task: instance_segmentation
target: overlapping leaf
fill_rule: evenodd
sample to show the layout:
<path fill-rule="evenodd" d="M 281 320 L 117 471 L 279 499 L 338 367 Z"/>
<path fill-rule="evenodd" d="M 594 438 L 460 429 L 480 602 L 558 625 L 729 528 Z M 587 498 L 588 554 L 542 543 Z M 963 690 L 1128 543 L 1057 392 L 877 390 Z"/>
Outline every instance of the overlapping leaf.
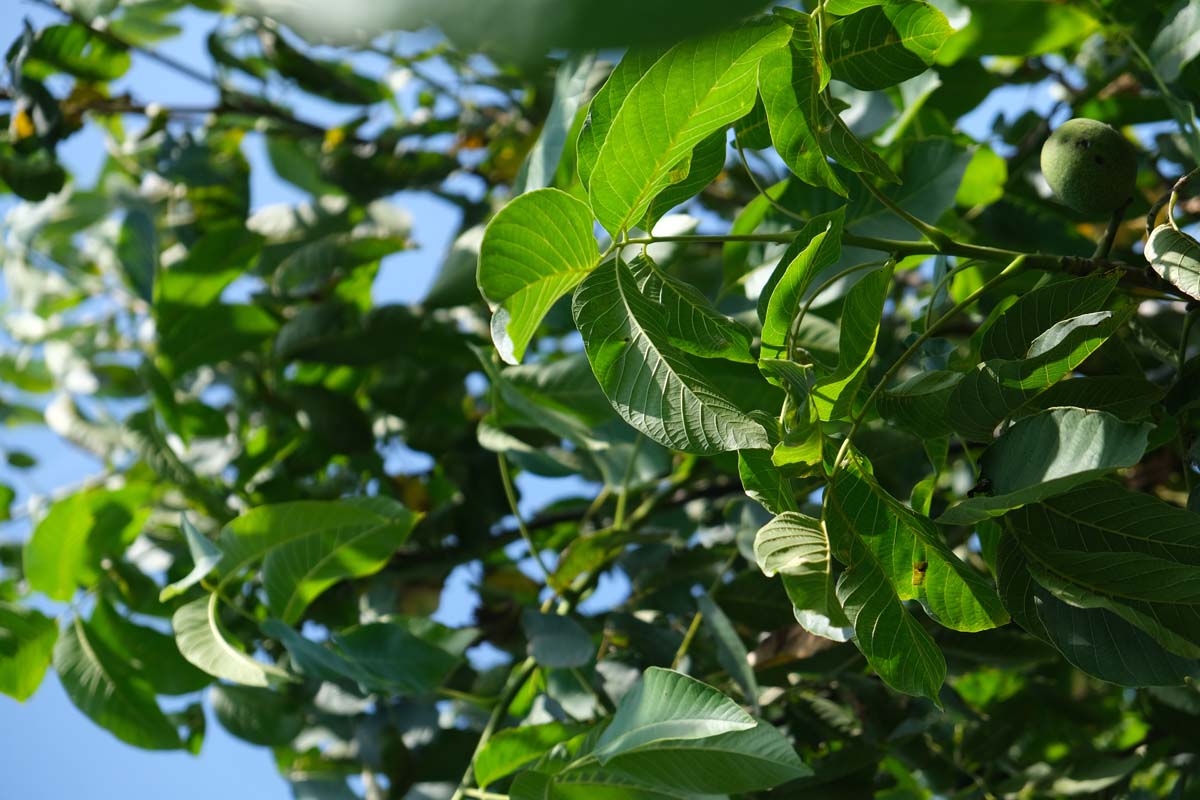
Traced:
<path fill-rule="evenodd" d="M 1013 508 L 1043 500 L 1093 480 L 1110 471 L 1136 464 L 1144 454 L 1152 425 L 1124 422 L 1109 414 L 1072 408 L 1057 408 L 1019 420 L 993 443 L 982 457 L 980 475 L 991 483 L 988 493 L 965 500 L 947 510 L 937 521 L 948 524 L 969 524 L 1000 515 Z"/>
<path fill-rule="evenodd" d="M 589 184 L 589 198 L 596 217 L 611 234 L 626 230 L 646 213 L 653 198 L 671 183 L 672 171 L 702 140 L 718 128 L 732 123 L 752 110 L 759 62 L 766 53 L 785 44 L 789 32 L 785 25 L 774 23 L 750 24 L 677 45 L 655 62 L 630 90 L 616 114 L 599 150 Z"/>
<path fill-rule="evenodd" d="M 788 352 L 789 343 L 794 338 L 796 319 L 801 310 L 805 296 L 815 277 L 824 269 L 837 261 L 841 251 L 841 236 L 844 211 L 840 210 L 810 220 L 791 243 L 759 295 L 758 310 L 763 324 L 760 358 L 790 360 L 796 355 Z"/>
<path fill-rule="evenodd" d="M 843 551 L 854 542 L 862 543 L 875 557 L 900 600 L 919 600 L 933 618 L 946 627 L 969 632 L 991 629 L 1007 621 L 1007 616 L 990 581 L 955 555 L 931 521 L 906 508 L 885 492 L 871 476 L 861 471 L 854 461 L 837 475 L 831 488 L 826 525 L 835 554 L 844 562 L 852 561 L 852 553 Z"/>
<path fill-rule="evenodd" d="M 812 402 L 821 420 L 841 419 L 851 412 L 859 388 L 864 380 L 874 354 L 883 316 L 884 303 L 890 293 L 893 268 L 889 265 L 883 269 L 872 272 L 853 286 L 847 295 L 842 312 L 841 334 L 839 341 L 839 364 L 834 373 L 818 381 L 812 391 Z"/>
<path fill-rule="evenodd" d="M 765 448 L 770 446 L 764 429 L 710 380 L 703 367 L 693 357 L 672 345 L 663 307 L 642 294 L 629 267 L 616 259 L 601 266 L 581 284 L 574 295 L 573 312 L 594 372 L 604 392 L 620 416 L 650 439 L 673 449 L 697 453 L 712 453 L 749 448 Z"/>
<path fill-rule="evenodd" d="M 1104 608 L 1146 631 L 1171 651 L 1190 658 L 1200 657 L 1200 517 L 1149 496 L 1131 492 L 1113 484 L 1093 483 L 1039 503 L 1010 512 L 1004 519 L 1006 527 L 1021 546 L 1033 576 L 1056 596 L 1080 608 Z"/>
<path fill-rule="evenodd" d="M 182 746 L 178 732 L 156 703 L 153 690 L 145 681 L 135 675 L 119 656 L 102 644 L 84 621 L 76 617 L 61 633 L 54 648 L 54 666 L 65 691 L 72 701 L 85 715 L 126 743 L 146 749 L 161 750 L 175 749 Z"/>
<path fill-rule="evenodd" d="M 829 27 L 828 36 L 831 68 L 835 77 L 863 90 L 878 90 L 900 83 L 921 73 L 931 64 L 936 53 L 953 31 L 942 12 L 929 3 L 904 0 L 888 0 L 880 6 L 872 6 L 839 20 Z"/>
<path fill-rule="evenodd" d="M 997 583 L 1003 602 L 1015 621 L 1030 633 L 1051 643 L 1071 664 L 1100 679 L 1130 687 L 1180 685 L 1200 671 L 1197 662 L 1169 652 L 1149 635 L 1112 612 L 1101 608 L 1082 608 L 1060 600 L 1035 582 L 1028 572 L 1024 555 L 1014 537 L 1005 537 L 1000 542 L 997 563 Z"/>
<path fill-rule="evenodd" d="M 274 680 L 289 680 L 288 674 L 278 668 L 255 659 L 245 652 L 241 646 L 229 637 L 219 617 L 219 600 L 217 594 L 211 594 L 181 606 L 171 618 L 179 651 L 192 664 L 212 676 L 247 686 L 267 686 Z"/>
<path fill-rule="evenodd" d="M 1099 312 L 1077 316 L 1058 323 L 1035 339 L 1024 359 L 991 359 L 966 373 L 951 396 L 948 406 L 948 422 L 957 432 L 971 439 L 990 440 L 993 430 L 1000 422 L 1068 374 L 1087 359 L 1125 322 L 1132 310 L 1128 307 L 1120 312 Z"/>
<path fill-rule="evenodd" d="M 6 602 L 0 602 L 0 691 L 21 702 L 27 700 L 38 688 L 50 663 L 58 633 L 55 621 L 33 609 Z"/>
<path fill-rule="evenodd" d="M 673 786 L 686 791 L 716 793 L 754 791 L 811 773 L 783 736 L 771 726 L 754 719 L 717 690 L 677 672 L 652 667 L 645 672 L 642 682 L 623 698 L 611 722 L 597 742 L 592 755 L 601 765 L 655 785 Z"/>
<path fill-rule="evenodd" d="M 492 308 L 492 336 L 500 356 L 508 363 L 518 364 L 544 315 L 559 298 L 580 283 L 599 261 L 599 251 L 593 233 L 592 214 L 582 202 L 557 189 L 540 189 L 520 196 L 507 205 L 488 225 L 481 245 L 478 276 L 479 289 Z"/>

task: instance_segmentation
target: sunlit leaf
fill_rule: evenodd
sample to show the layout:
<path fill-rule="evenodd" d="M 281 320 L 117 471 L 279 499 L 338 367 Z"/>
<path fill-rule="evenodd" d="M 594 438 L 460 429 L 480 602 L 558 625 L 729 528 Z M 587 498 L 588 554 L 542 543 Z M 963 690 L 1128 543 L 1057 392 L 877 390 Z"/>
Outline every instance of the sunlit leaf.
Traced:
<path fill-rule="evenodd" d="M 492 307 L 492 337 L 501 356 L 507 363 L 519 363 L 542 318 L 554 303 L 596 267 L 600 254 L 592 232 L 592 215 L 585 204 L 556 189 L 543 189 L 522 195 L 504 208 L 489 224 L 481 244 L 478 279 L 481 292 Z"/>
<path fill-rule="evenodd" d="M 759 60 L 769 51 L 784 45 L 788 31 L 783 25 L 773 24 L 749 24 L 675 46 L 651 66 L 626 96 L 600 148 L 589 184 L 590 203 L 597 218 L 611 234 L 626 230 L 644 215 L 654 197 L 670 184 L 675 165 L 713 131 L 744 116 L 754 105 L 753 87 L 757 79 Z"/>
<path fill-rule="evenodd" d="M 76 617 L 62 631 L 54 648 L 54 666 L 65 691 L 75 706 L 96 723 L 126 743 L 146 749 L 167 750 L 183 747 L 178 732 L 156 703 L 153 691 L 147 683 L 133 674 L 120 657 L 102 644 L 84 621 Z"/>
<path fill-rule="evenodd" d="M 21 702 L 30 698 L 40 685 L 50 664 L 59 630 L 54 620 L 33 609 L 7 602 L 0 602 L 0 691 Z"/>
<path fill-rule="evenodd" d="M 1169 283 L 1191 297 L 1200 299 L 1200 244 L 1190 236 L 1177 230 L 1168 224 L 1163 224 L 1154 229 L 1146 243 L 1145 254 L 1155 272 Z"/>

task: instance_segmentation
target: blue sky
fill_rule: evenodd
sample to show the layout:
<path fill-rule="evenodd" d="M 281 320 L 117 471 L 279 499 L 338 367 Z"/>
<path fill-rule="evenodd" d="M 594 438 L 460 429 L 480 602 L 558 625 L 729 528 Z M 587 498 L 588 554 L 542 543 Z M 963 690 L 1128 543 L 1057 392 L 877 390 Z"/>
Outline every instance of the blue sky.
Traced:
<path fill-rule="evenodd" d="M 0 695 L 0 799 L 45 800 L 82 796 L 131 800 L 168 796 L 175 800 L 227 797 L 283 800 L 291 795 L 276 771 L 269 750 L 242 743 L 226 734 L 211 716 L 202 752 L 197 758 L 180 752 L 152 753 L 129 747 L 97 727 L 72 706 L 51 672 L 37 694 L 23 705 Z M 419 299 L 430 285 L 442 256 L 458 224 L 457 212 L 446 203 L 418 194 L 401 193 L 390 199 L 411 212 L 420 249 L 387 258 L 375 286 L 376 302 L 409 302 Z M 21 473 L 0 467 L 0 478 L 19 491 L 18 501 L 79 481 L 97 469 L 94 461 L 42 429 L 0 429 L 0 447 L 35 452 L 41 461 L 35 469 Z M 136 53 L 131 71 L 116 86 L 140 100 L 185 105 L 212 103 L 217 98 L 213 89 L 185 79 Z M 274 203 L 303 201 L 308 198 L 276 177 L 266 161 L 262 139 L 250 134 L 244 147 L 252 163 L 252 204 L 255 209 Z M 976 136 L 988 131 L 996 112 L 1011 116 L 1031 106 L 1045 109 L 1052 102 L 1044 88 L 1015 87 L 998 94 L 963 123 Z M 103 139 L 93 128 L 74 136 L 60 153 L 80 184 L 90 185 L 103 159 Z M 179 18 L 186 33 L 169 43 L 169 53 L 180 61 L 208 68 L 203 38 L 208 32 L 204 16 L 187 12 Z M 4 48 L 19 35 L 24 16 L 37 27 L 58 19 L 53 12 L 35 5 L 3 0 L 8 12 L 0 15 L 0 43 Z M 455 574 L 439 617 L 448 624 L 466 624 L 470 619 L 469 569 Z M 579 484 L 522 480 L 525 511 L 534 509 L 558 495 L 579 490 Z M 303 115 L 326 123 L 346 116 L 346 109 L 313 99 L 296 102 Z M 26 537 L 29 526 L 16 523 L 0 527 L 2 541 Z M 603 594 L 612 599 L 623 593 L 619 578 L 606 579 Z M 420 457 L 413 453 L 402 468 L 419 468 Z M 12 203 L 0 200 L 0 214 Z"/>

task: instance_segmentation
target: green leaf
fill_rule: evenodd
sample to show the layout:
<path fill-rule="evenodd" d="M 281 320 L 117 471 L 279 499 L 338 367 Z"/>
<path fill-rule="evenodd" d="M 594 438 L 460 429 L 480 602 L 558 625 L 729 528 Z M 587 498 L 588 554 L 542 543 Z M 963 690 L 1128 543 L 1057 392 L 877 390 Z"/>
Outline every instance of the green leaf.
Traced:
<path fill-rule="evenodd" d="M 670 344 L 687 353 L 705 358 L 722 358 L 745 363 L 753 363 L 750 348 L 753 335 L 742 324 L 716 310 L 707 298 L 693 286 L 668 274 L 657 266 L 648 256 L 638 255 L 627 266 L 634 277 L 643 296 L 652 302 L 665 307 L 665 327 Z"/>
<path fill-rule="evenodd" d="M 520 773 L 514 781 L 509 793 L 510 800 L 723 800 L 723 795 L 700 794 L 673 787 L 651 785 L 615 771 L 597 769 L 593 767 L 582 767 L 567 770 L 552 775 L 531 770 Z"/>
<path fill-rule="evenodd" d="M 585 666 L 595 654 L 595 647 L 589 635 L 578 622 L 566 616 L 539 612 L 529 607 L 522 612 L 521 621 L 528 643 L 527 652 L 540 666 L 548 668 L 575 668 Z"/>
<path fill-rule="evenodd" d="M 716 689 L 676 671 L 653 667 L 646 670 L 642 682 L 623 698 L 610 724 L 598 740 L 594 754 L 603 766 L 611 758 L 643 748 L 654 748 L 665 742 L 687 742 L 754 728 L 756 723 L 754 719 Z"/>
<path fill-rule="evenodd" d="M 828 29 L 828 49 L 833 76 L 863 90 L 878 90 L 900 83 L 921 73 L 931 64 L 937 51 L 953 32 L 943 13 L 927 2 L 903 0 L 888 0 L 883 5 L 870 7 L 833 23 Z"/>
<path fill-rule="evenodd" d="M 32 696 L 41 683 L 51 659 L 59 632 L 54 620 L 33 609 L 7 602 L 0 602 L 0 691 L 22 703 Z"/>
<path fill-rule="evenodd" d="M 415 635 L 402 625 L 396 623 L 378 622 L 358 626 L 335 636 L 334 642 L 345 657 L 368 676 L 371 686 L 402 695 L 419 696 L 428 694 L 446 681 L 461 661 L 459 657 Z"/>
<path fill-rule="evenodd" d="M 987 206 L 999 200 L 1003 197 L 1008 178 L 1008 169 L 1007 162 L 991 148 L 985 145 L 976 148 L 967 167 L 955 196 L 955 204 L 968 208 Z"/>
<path fill-rule="evenodd" d="M 127 280 L 138 295 L 147 302 L 151 302 L 153 298 L 153 287 L 159 260 L 159 245 L 154 220 L 145 210 L 135 208 L 126 213 L 116 242 L 116 253 L 119 264 Z"/>
<path fill-rule="evenodd" d="M 851 540 L 848 555 L 852 562 L 839 579 L 836 587 L 838 599 L 855 632 L 855 642 L 871 666 L 889 686 L 903 693 L 928 697 L 936 703 L 946 672 L 945 660 L 933 639 L 907 611 L 891 586 L 888 577 L 876 557 L 856 535 Z"/>
<path fill-rule="evenodd" d="M 332 648 L 309 640 L 289 626 L 277 620 L 270 619 L 261 623 L 260 627 L 265 634 L 281 642 L 287 650 L 290 657 L 292 666 L 307 676 L 325 681 L 344 684 L 348 681 L 370 686 L 370 677 L 363 671 Z"/>
<path fill-rule="evenodd" d="M 677 45 L 656 61 L 630 90 L 615 117 L 599 151 L 589 185 L 590 202 L 596 217 L 612 235 L 627 230 L 644 216 L 654 198 L 671 183 L 675 166 L 712 132 L 739 119 L 753 108 L 759 60 L 770 50 L 783 46 L 789 33 L 784 25 L 772 24 L 748 24 Z"/>
<path fill-rule="evenodd" d="M 560 64 L 556 74 L 552 102 L 538 139 L 526 157 L 513 188 L 515 195 L 548 187 L 552 184 L 578 113 L 588 99 L 597 67 L 597 59 L 594 53 L 583 52 L 571 55 Z"/>
<path fill-rule="evenodd" d="M 991 482 L 989 493 L 964 500 L 942 514 L 937 521 L 944 524 L 967 525 L 1004 514 L 1009 510 L 1031 503 L 1036 503 L 1084 484 L 1116 469 L 1132 466 L 1140 461 L 1153 426 L 1148 423 L 1128 423 L 1106 413 L 1073 408 L 1057 408 L 1019 420 L 1002 434 L 985 452 L 981 459 L 980 477 Z"/>
<path fill-rule="evenodd" d="M 760 67 L 759 88 L 767 118 L 771 138 L 780 157 L 792 172 L 806 184 L 827 188 L 843 196 L 847 195 L 846 189 L 826 159 L 821 146 L 823 111 L 820 94 L 830 79 L 829 69 L 813 44 L 814 39 L 811 18 L 805 15 L 794 20 L 793 45 L 772 51 L 765 56 Z"/>
<path fill-rule="evenodd" d="M 609 726 L 603 731 L 592 754 L 602 766 L 622 772 L 638 780 L 695 792 L 743 792 L 769 788 L 810 773 L 782 734 L 769 725 L 757 721 L 715 689 L 677 672 L 654 667 L 647 669 L 640 684 L 623 697 Z"/>
<path fill-rule="evenodd" d="M 777 71 L 787 68 L 777 53 L 769 66 L 772 71 L 767 86 L 760 86 L 766 104 L 770 93 L 776 105 L 776 116 L 780 123 L 771 127 L 773 141 L 787 164 L 804 180 L 846 195 L 840 179 L 828 173 L 810 155 L 802 164 L 798 156 L 812 149 L 807 136 L 815 131 L 820 151 L 851 171 L 865 173 L 885 181 L 898 183 L 899 179 L 885 161 L 856 137 L 839 115 L 835 113 L 824 99 L 823 92 L 829 80 L 829 71 L 821 54 L 814 21 L 810 15 L 781 10 L 780 14 L 792 24 L 791 99 L 786 92 L 786 73 Z M 789 107 L 794 106 L 803 118 L 802 122 Z"/>
<path fill-rule="evenodd" d="M 179 651 L 191 663 L 205 672 L 218 678 L 243 685 L 265 687 L 274 679 L 290 680 L 290 676 L 278 668 L 254 659 L 228 637 L 219 619 L 219 597 L 215 594 L 210 594 L 182 606 L 173 614 L 172 623 Z"/>
<path fill-rule="evenodd" d="M 615 259 L 597 269 L 576 290 L 572 308 L 591 366 L 604 392 L 620 416 L 652 440 L 675 450 L 704 454 L 769 446 L 765 431 L 712 382 L 702 364 L 672 345 L 664 308 L 642 294 L 629 267 Z"/>
<path fill-rule="evenodd" d="M 1195 299 L 1200 299 L 1200 243 L 1188 235 L 1177 230 L 1167 224 L 1157 226 L 1146 241 L 1145 254 L 1151 266 L 1158 275 L 1184 293 Z"/>
<path fill-rule="evenodd" d="M 785 588 L 792 602 L 797 622 L 811 633 L 838 641 L 847 641 L 853 632 L 837 597 L 834 565 L 828 538 L 820 521 L 802 514 L 788 511 L 778 516 L 757 532 L 754 543 L 755 559 L 765 576 L 782 575 Z"/>
<path fill-rule="evenodd" d="M 377 80 L 355 72 L 349 64 L 341 61 L 323 60 L 310 58 L 287 42 L 277 30 L 260 27 L 258 31 L 265 57 L 283 77 L 295 82 L 302 90 L 335 102 L 353 105 L 367 105 L 387 99 L 390 95 L 385 87 Z"/>
<path fill-rule="evenodd" d="M 952 64 L 962 59 L 987 55 L 1033 56 L 1062 50 L 1085 39 L 1095 31 L 1098 23 L 1085 9 L 1067 4 L 1047 3 L 1042 0 L 971 0 L 969 24 L 951 36 L 937 53 L 937 61 L 941 64 Z"/>
<path fill-rule="evenodd" d="M 981 357 L 986 360 L 994 358 L 1009 359 L 1022 359 L 1036 338 L 1061 320 L 1104 310 L 1108 298 L 1118 281 L 1118 274 L 1088 276 L 1058 281 L 1023 295 L 985 330 L 981 347 Z"/>
<path fill-rule="evenodd" d="M 1142 378 L 1126 375 L 1099 375 L 1077 377 L 1057 383 L 1035 398 L 1030 407 L 1038 409 L 1046 409 L 1063 406 L 1072 406 L 1107 412 L 1122 419 L 1131 420 L 1144 418 L 1152 407 L 1164 398 L 1164 389 Z"/>
<path fill-rule="evenodd" d="M 309 546 L 321 550 L 320 545 L 396 527 L 406 536 L 419 517 L 395 501 L 384 497 L 361 497 L 337 501 L 298 501 L 255 508 L 226 525 L 218 537 L 217 544 L 225 555 L 219 573 L 223 580 L 236 575 L 254 562 L 268 556 L 280 548 Z M 284 577 L 291 576 L 291 571 L 281 566 L 277 597 L 283 597 Z M 288 580 L 286 586 L 299 585 L 300 581 Z M 322 551 L 316 554 L 317 560 L 327 554 Z M 267 578 L 266 583 L 275 582 Z"/>
<path fill-rule="evenodd" d="M 326 291 L 358 266 L 379 260 L 389 255 L 406 249 L 409 245 L 407 237 L 399 235 L 384 237 L 359 237 L 349 234 L 332 234 L 297 247 L 281 261 L 275 270 L 272 281 L 274 292 L 287 297 L 302 297 Z"/>
<path fill-rule="evenodd" d="M 715 642 L 718 661 L 727 674 L 731 677 L 741 690 L 746 701 L 757 711 L 759 707 L 758 699 L 759 689 L 753 668 L 750 663 L 747 649 L 727 615 L 708 594 L 704 593 L 695 598 L 703 623 Z"/>
<path fill-rule="evenodd" d="M 38 202 L 60 191 L 66 182 L 67 174 L 57 161 L 41 152 L 29 158 L 10 157 L 0 148 L 0 181 L 17 196 L 27 201 Z"/>
<path fill-rule="evenodd" d="M 681 176 L 676 179 L 653 199 L 640 226 L 648 231 L 653 229 L 656 222 L 670 211 L 698 194 L 718 177 L 725 167 L 727 148 L 727 136 L 725 128 L 721 128 L 702 140 L 685 160 L 678 163 L 672 173 L 672 177 Z"/>
<path fill-rule="evenodd" d="M 408 538 L 420 517 L 396 503 L 376 498 L 327 503 L 311 501 L 262 507 L 247 514 L 258 516 L 248 523 L 245 516 L 231 524 L 221 536 L 230 559 L 246 560 L 248 550 L 235 544 L 230 549 L 228 531 L 235 537 L 249 536 L 256 538 L 247 547 L 258 548 L 258 535 L 269 525 L 283 535 L 270 545 L 263 562 L 263 583 L 271 613 L 289 624 L 297 622 L 310 603 L 326 589 L 344 579 L 363 577 L 379 571 Z"/>
<path fill-rule="evenodd" d="M 516 771 L 538 759 L 555 745 L 572 739 L 588 730 L 588 725 L 550 722 L 538 725 L 529 725 L 500 731 L 488 741 L 473 762 L 475 779 L 479 786 L 485 788 L 490 784 Z"/>
<path fill-rule="evenodd" d="M 135 623 L 121 615 L 108 600 L 100 598 L 88 624 L 89 631 L 111 652 L 122 659 L 129 671 L 150 685 L 156 694 L 177 695 L 198 691 L 212 682 L 212 678 L 186 661 L 181 654 L 172 635 Z"/>
<path fill-rule="evenodd" d="M 53 664 L 65 691 L 75 706 L 96 723 L 126 743 L 146 749 L 157 750 L 177 749 L 183 747 L 178 732 L 156 703 L 153 691 L 149 685 L 130 671 L 122 658 L 108 649 L 80 618 L 76 617 L 60 634 L 54 649 Z"/>
<path fill-rule="evenodd" d="M 889 265 L 881 270 L 871 272 L 851 288 L 843 305 L 838 367 L 833 374 L 818 381 L 812 389 L 812 401 L 821 420 L 840 419 L 850 414 L 859 388 L 866 377 L 867 370 L 874 355 L 883 314 L 883 306 L 891 291 L 893 266 Z"/>
<path fill-rule="evenodd" d="M 949 402 L 964 374 L 955 371 L 935 370 L 928 372 L 921 372 L 881 393 L 876 401 L 879 415 L 901 428 L 928 440 L 950 434 L 953 430 L 947 420 L 946 414 Z"/>
<path fill-rule="evenodd" d="M 988 440 L 997 425 L 1075 369 L 1102 345 L 1128 318 L 1134 309 L 1127 307 L 1119 312 L 1099 312 L 1077 316 L 1057 323 L 1035 340 L 1024 358 L 1018 360 L 992 359 L 967 372 L 951 396 L 947 409 L 947 422 L 961 435 L 974 440 Z"/>
<path fill-rule="evenodd" d="M 219 685 L 213 687 L 210 693 L 212 707 L 216 717 L 227 731 L 240 739 L 262 746 L 274 747 L 286 745 L 294 739 L 305 726 L 304 710 L 285 694 L 267 689 L 242 686 Z"/>
<path fill-rule="evenodd" d="M 667 50 L 662 48 L 634 47 L 628 50 L 618 63 L 589 105 L 589 112 L 576 143 L 578 173 L 584 188 L 588 187 L 601 149 L 616 116 L 633 88 Z"/>
<path fill-rule="evenodd" d="M 773 451 L 748 449 L 738 451 L 738 472 L 747 496 L 761 505 L 768 511 L 774 514 L 798 510 L 791 481 L 773 461 Z"/>
<path fill-rule="evenodd" d="M 1184 2 L 1178 2 L 1156 35 L 1147 53 L 1156 71 L 1165 82 L 1170 83 L 1175 81 L 1179 78 L 1184 67 L 1200 54 L 1200 3 L 1188 0 Z"/>
<path fill-rule="evenodd" d="M 861 543 L 871 552 L 890 581 L 899 600 L 919 600 L 932 618 L 946 627 L 965 632 L 975 632 L 1003 625 L 1008 618 L 990 580 L 957 557 L 930 520 L 905 507 L 884 491 L 873 478 L 852 462 L 838 474 L 830 491 L 826 524 L 835 555 L 845 563 L 854 563 L 852 544 Z"/>
<path fill-rule="evenodd" d="M 1198 672 L 1196 662 L 1167 651 L 1149 635 L 1110 611 L 1100 608 L 1080 608 L 1059 600 L 1035 582 L 1029 574 L 1020 546 L 1013 537 L 1002 537 L 997 562 L 997 583 L 1004 602 L 1016 622 L 1032 634 L 1049 642 L 1072 664 L 1088 674 L 1119 685 L 1133 687 L 1182 685 L 1190 677 L 1194 679 Z"/>
<path fill-rule="evenodd" d="M 165 602 L 185 592 L 198 583 L 218 566 L 223 556 L 221 549 L 217 544 L 198 531 L 188 519 L 185 513 L 181 517 L 181 525 L 193 564 L 193 569 L 183 578 L 163 588 L 159 595 L 160 601 Z"/>
<path fill-rule="evenodd" d="M 760 359 L 774 359 L 791 360 L 795 354 L 787 352 L 796 319 L 803 307 L 803 301 L 815 277 L 839 259 L 841 251 L 841 238 L 844 209 L 811 219 L 791 243 L 759 295 L 758 309 L 762 324 Z"/>
<path fill-rule="evenodd" d="M 1016 510 L 1003 517 L 1006 527 L 1021 546 L 1033 576 L 1058 598 L 1083 608 L 1106 608 L 1147 632 L 1172 651 L 1191 658 L 1200 657 L 1200 517 L 1143 494 L 1126 491 L 1113 484 L 1100 482 L 1087 485 L 1041 503 Z"/>
<path fill-rule="evenodd" d="M 121 551 L 140 533 L 150 513 L 148 492 L 140 485 L 114 491 L 94 490 L 75 494 L 56 503 L 34 531 L 23 551 L 24 572 L 31 587 L 55 600 L 66 601 L 71 599 L 77 587 L 89 588 L 98 580 L 101 560 L 107 556 Z"/>
<path fill-rule="evenodd" d="M 105 82 L 119 78 L 128 70 L 131 60 L 128 49 L 80 24 L 73 23 L 61 25 L 51 25 L 38 32 L 23 63 L 22 71 L 27 77 L 43 79 L 57 72 L 63 72 L 88 81 Z"/>
<path fill-rule="evenodd" d="M 164 326 L 158 329 L 160 354 L 166 372 L 178 376 L 199 367 L 230 360 L 267 342 L 277 332 L 279 325 L 275 318 L 264 309 L 254 305 L 217 303 L 203 307 L 177 309 L 180 313 Z"/>
<path fill-rule="evenodd" d="M 488 225 L 481 245 L 478 278 L 480 290 L 492 309 L 492 338 L 501 356 L 509 364 L 519 363 L 542 318 L 559 298 L 578 284 L 599 263 L 599 251 L 593 233 L 592 216 L 586 205 L 558 189 L 543 189 L 522 195 L 504 207 Z"/>

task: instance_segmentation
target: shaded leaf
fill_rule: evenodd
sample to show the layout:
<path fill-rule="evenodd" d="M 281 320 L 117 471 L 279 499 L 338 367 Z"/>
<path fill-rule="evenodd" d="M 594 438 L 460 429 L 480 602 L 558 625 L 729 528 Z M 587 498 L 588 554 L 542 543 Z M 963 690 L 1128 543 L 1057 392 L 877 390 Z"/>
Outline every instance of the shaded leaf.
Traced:
<path fill-rule="evenodd" d="M 597 269 L 579 287 L 574 295 L 573 312 L 593 371 L 617 413 L 631 425 L 656 442 L 673 449 L 697 453 L 712 453 L 748 448 L 768 448 L 765 430 L 710 381 L 705 368 L 671 344 L 663 307 L 642 294 L 629 267 L 615 259 Z"/>
<path fill-rule="evenodd" d="M 1072 408 L 1057 408 L 1019 420 L 1002 434 L 982 455 L 980 476 L 990 482 L 990 493 L 967 499 L 947 510 L 938 519 L 939 523 L 966 525 L 1003 514 L 1009 510 L 1030 503 L 1035 503 L 1084 484 L 1116 469 L 1131 466 L 1141 460 L 1152 425 L 1124 422 L 1109 414 Z"/>
<path fill-rule="evenodd" d="M 595 647 L 589 635 L 578 622 L 566 616 L 538 612 L 534 609 L 526 609 L 522 614 L 521 620 L 528 642 L 527 651 L 540 665 L 547 668 L 575 668 L 585 666 L 595 654 Z"/>

